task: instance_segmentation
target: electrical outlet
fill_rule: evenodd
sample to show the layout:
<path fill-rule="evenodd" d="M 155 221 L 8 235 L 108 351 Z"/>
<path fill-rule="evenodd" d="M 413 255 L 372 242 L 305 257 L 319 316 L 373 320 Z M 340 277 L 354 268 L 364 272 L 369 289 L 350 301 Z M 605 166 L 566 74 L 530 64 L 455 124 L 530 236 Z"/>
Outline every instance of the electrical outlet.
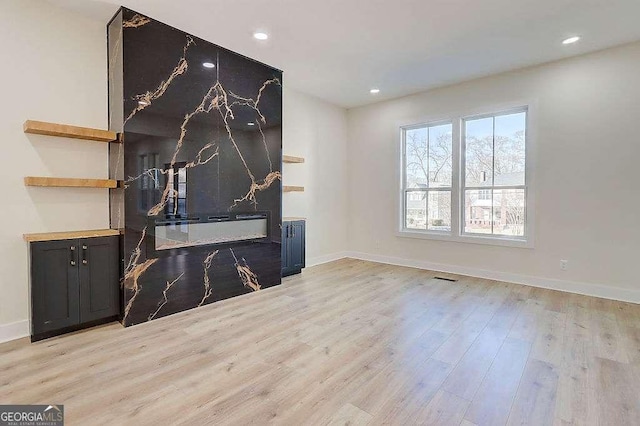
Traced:
<path fill-rule="evenodd" d="M 560 260 L 560 269 L 564 271 L 566 271 L 568 268 L 568 260 Z"/>

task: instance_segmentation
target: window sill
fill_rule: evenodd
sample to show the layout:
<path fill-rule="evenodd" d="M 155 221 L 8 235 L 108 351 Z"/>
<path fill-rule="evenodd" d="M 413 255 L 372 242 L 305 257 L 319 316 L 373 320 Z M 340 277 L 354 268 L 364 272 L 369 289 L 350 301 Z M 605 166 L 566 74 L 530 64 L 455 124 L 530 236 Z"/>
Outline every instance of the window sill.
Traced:
<path fill-rule="evenodd" d="M 412 230 L 403 230 L 395 232 L 397 237 L 405 238 L 424 239 L 442 241 L 487 245 L 507 247 L 533 249 L 534 247 L 533 241 L 528 240 L 494 237 L 490 237 L 471 235 L 457 235 L 435 232 Z"/>

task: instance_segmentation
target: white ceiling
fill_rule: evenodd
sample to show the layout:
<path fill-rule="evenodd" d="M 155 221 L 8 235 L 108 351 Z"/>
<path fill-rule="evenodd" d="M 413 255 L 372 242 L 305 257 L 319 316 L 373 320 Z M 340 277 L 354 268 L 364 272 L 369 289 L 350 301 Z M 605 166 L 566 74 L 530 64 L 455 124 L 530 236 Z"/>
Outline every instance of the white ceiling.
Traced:
<path fill-rule="evenodd" d="M 107 22 L 120 4 L 214 43 L 284 70 L 286 85 L 344 107 L 352 107 L 413 93 L 435 87 L 593 51 L 640 39 L 640 0 L 634 0 L 262 0 L 48 0 L 54 3 Z M 561 40 L 575 34 L 582 35 L 582 40 L 575 45 L 563 46 Z M 254 40 L 251 33 L 261 29 L 271 36 L 265 43 Z M 381 88 L 378 95 L 368 94 L 371 87 Z"/>

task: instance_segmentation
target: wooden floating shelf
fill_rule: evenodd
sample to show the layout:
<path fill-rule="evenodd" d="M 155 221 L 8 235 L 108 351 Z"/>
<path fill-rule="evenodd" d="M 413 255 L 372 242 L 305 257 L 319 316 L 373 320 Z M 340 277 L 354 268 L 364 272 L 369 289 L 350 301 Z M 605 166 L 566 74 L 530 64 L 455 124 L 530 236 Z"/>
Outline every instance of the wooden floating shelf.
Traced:
<path fill-rule="evenodd" d="M 24 184 L 27 186 L 50 187 L 76 187 L 99 188 L 117 188 L 119 185 L 119 181 L 108 179 L 95 179 L 73 178 L 36 177 L 29 176 L 24 178 Z"/>
<path fill-rule="evenodd" d="M 304 191 L 304 187 L 300 186 L 283 186 L 283 192 L 302 192 Z"/>
<path fill-rule="evenodd" d="M 118 142 L 117 133 L 105 130 L 67 125 L 31 120 L 26 120 L 23 127 L 25 133 L 62 137 L 95 141 L 104 142 Z"/>
<path fill-rule="evenodd" d="M 283 163 L 304 163 L 305 161 L 306 160 L 302 157 L 298 157 L 286 155 L 283 155 L 282 159 Z"/>
<path fill-rule="evenodd" d="M 49 241 L 73 239 L 88 238 L 112 236 L 116 236 L 120 234 L 120 231 L 116 229 L 101 229 L 99 230 L 71 231 L 65 232 L 34 233 L 23 235 L 24 240 L 28 242 Z"/>

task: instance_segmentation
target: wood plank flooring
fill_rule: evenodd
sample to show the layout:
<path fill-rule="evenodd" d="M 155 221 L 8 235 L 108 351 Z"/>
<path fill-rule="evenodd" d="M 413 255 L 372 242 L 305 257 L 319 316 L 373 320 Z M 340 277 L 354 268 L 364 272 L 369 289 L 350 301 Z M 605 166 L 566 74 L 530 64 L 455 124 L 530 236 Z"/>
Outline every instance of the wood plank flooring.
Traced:
<path fill-rule="evenodd" d="M 505 425 L 640 425 L 640 305 L 626 303 L 461 276 L 456 283 L 437 279 L 438 273 L 348 259 L 309 268 L 301 275 L 285 279 L 283 285 L 125 329 L 113 324 L 33 344 L 24 339 L 0 345 L 0 404 L 64 404 L 67 425 L 209 425 L 281 424 L 286 425 Z"/>

